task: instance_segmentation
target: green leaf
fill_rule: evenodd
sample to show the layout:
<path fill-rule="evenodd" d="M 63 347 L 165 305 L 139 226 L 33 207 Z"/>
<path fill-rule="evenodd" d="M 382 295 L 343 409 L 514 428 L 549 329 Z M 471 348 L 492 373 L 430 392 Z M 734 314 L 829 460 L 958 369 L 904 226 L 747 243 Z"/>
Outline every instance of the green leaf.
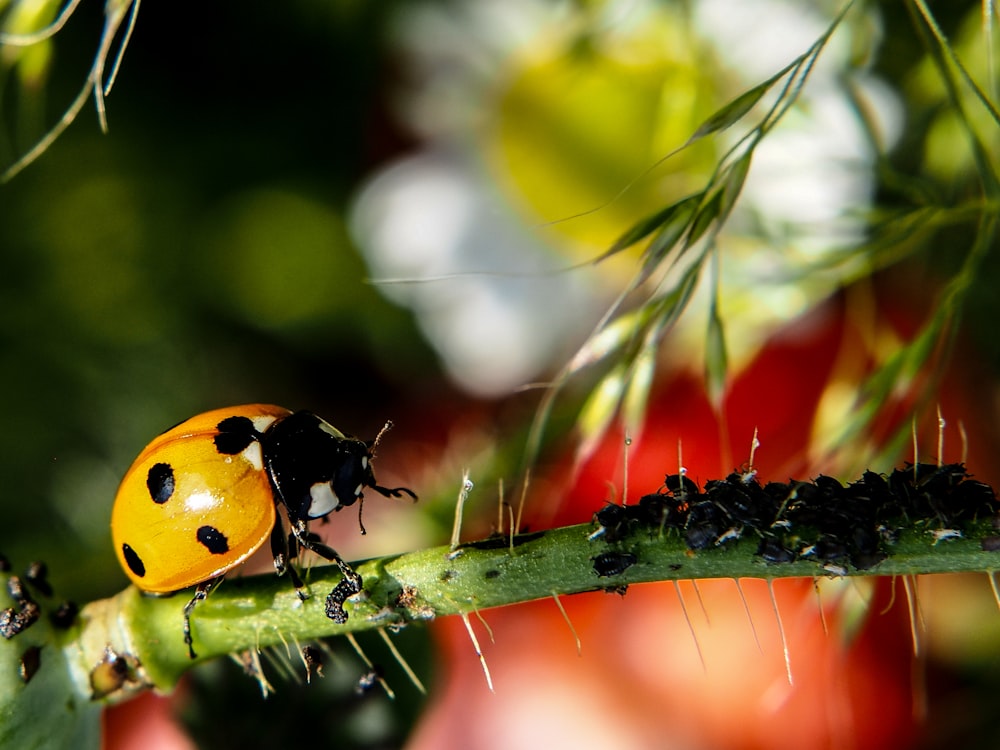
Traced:
<path fill-rule="evenodd" d="M 618 411 L 627 382 L 627 367 L 621 363 L 605 376 L 592 392 L 581 410 L 577 423 L 582 439 L 578 454 L 582 459 L 590 455 L 606 432 Z"/>
<path fill-rule="evenodd" d="M 670 251 L 674 248 L 691 224 L 691 219 L 697 209 L 702 194 L 696 194 L 688 197 L 674 204 L 674 213 L 664 225 L 660 228 L 655 237 L 651 240 L 644 253 L 643 265 L 640 271 L 636 285 L 643 284 L 659 266 Z"/>
<path fill-rule="evenodd" d="M 644 309 L 636 311 L 625 313 L 616 318 L 603 328 L 590 336 L 577 352 L 567 368 L 568 372 L 574 372 L 597 362 L 609 355 L 617 351 L 630 342 L 635 340 L 637 333 L 648 323 L 649 311 Z"/>
<path fill-rule="evenodd" d="M 622 401 L 622 412 L 626 433 L 634 438 L 639 438 L 646 419 L 646 412 L 650 393 L 654 379 L 659 345 L 659 337 L 655 331 L 651 331 L 644 346 L 633 362 L 630 377 Z"/>
<path fill-rule="evenodd" d="M 723 322 L 718 310 L 717 299 L 713 298 L 710 310 L 706 335 L 705 366 L 705 376 L 706 388 L 712 404 L 716 409 L 720 408 L 725 394 L 728 374 L 728 360 Z"/>
<path fill-rule="evenodd" d="M 755 86 L 737 97 L 724 106 L 704 121 L 689 139 L 686 146 L 708 135 L 727 129 L 745 116 L 760 100 L 763 96 L 787 71 L 783 70 L 776 76 Z"/>
<path fill-rule="evenodd" d="M 650 216 L 643 218 L 620 236 L 608 250 L 595 259 L 595 264 L 630 247 L 661 229 L 673 223 L 676 214 L 688 210 L 691 202 L 700 199 L 701 193 L 681 199 L 669 205 Z"/>
<path fill-rule="evenodd" d="M 721 213 L 723 189 L 718 189 L 712 195 L 706 202 L 702 204 L 693 220 L 686 243 L 688 247 L 696 243 L 704 234 L 708 228 L 714 221 L 720 217 Z"/>
<path fill-rule="evenodd" d="M 722 188 L 719 213 L 720 219 L 724 221 L 729 215 L 741 192 L 751 165 L 753 150 L 750 149 L 728 168 Z"/>

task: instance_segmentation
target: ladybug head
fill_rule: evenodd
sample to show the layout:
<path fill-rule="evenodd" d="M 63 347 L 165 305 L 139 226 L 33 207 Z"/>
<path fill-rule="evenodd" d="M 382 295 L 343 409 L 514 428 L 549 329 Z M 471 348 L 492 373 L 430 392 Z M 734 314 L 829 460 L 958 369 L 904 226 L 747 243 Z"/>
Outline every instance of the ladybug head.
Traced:
<path fill-rule="evenodd" d="M 346 437 L 339 447 L 339 464 L 331 480 L 331 486 L 342 506 L 352 505 L 355 501 L 363 498 L 363 492 L 365 488 L 371 489 L 386 497 L 401 497 L 405 494 L 416 501 L 417 497 L 413 491 L 405 487 L 389 488 L 378 485 L 372 470 L 373 449 L 377 441 L 369 443 Z"/>
<path fill-rule="evenodd" d="M 359 501 L 358 519 L 362 534 L 367 533 L 361 518 L 364 497 L 363 492 L 365 488 L 369 488 L 386 497 L 402 497 L 405 493 L 415 501 L 417 497 L 413 491 L 405 487 L 389 488 L 378 485 L 371 466 L 373 455 L 372 451 L 378 440 L 367 443 L 346 437 L 341 447 L 347 460 L 343 460 L 330 482 L 332 490 L 341 501 L 336 510 Z"/>
<path fill-rule="evenodd" d="M 262 437 L 265 461 L 278 501 L 284 505 L 291 521 L 319 518 L 363 499 L 364 488 L 370 488 L 387 497 L 416 496 L 408 488 L 387 488 L 378 485 L 371 466 L 376 441 L 369 443 L 346 436 L 321 419 L 307 412 L 297 412 L 274 424 Z"/>

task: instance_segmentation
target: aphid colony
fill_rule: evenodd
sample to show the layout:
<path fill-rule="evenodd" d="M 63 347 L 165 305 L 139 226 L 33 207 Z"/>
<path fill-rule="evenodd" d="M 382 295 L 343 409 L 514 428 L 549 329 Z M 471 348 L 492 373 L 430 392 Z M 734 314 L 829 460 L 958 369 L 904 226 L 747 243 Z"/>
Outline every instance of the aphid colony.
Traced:
<path fill-rule="evenodd" d="M 970 478 L 962 463 L 940 465 L 921 463 L 894 470 L 888 477 L 868 470 L 859 480 L 845 485 L 835 478 L 820 475 L 815 480 L 759 483 L 755 472 L 733 473 L 724 479 L 705 482 L 704 491 L 686 475 L 668 475 L 659 491 L 642 496 L 636 504 L 624 505 L 608 504 L 593 516 L 598 527 L 590 538 L 614 542 L 640 528 L 679 532 L 689 549 L 697 551 L 721 546 L 751 534 L 759 540 L 757 554 L 769 563 L 787 563 L 802 559 L 813 560 L 834 572 L 845 572 L 848 564 L 859 570 L 869 570 L 887 557 L 902 528 L 925 530 L 936 542 L 962 536 L 964 527 L 972 521 L 995 517 L 1000 509 L 992 486 Z M 635 561 L 600 559 L 600 566 L 595 558 L 595 572 L 601 576 L 617 575 Z"/>

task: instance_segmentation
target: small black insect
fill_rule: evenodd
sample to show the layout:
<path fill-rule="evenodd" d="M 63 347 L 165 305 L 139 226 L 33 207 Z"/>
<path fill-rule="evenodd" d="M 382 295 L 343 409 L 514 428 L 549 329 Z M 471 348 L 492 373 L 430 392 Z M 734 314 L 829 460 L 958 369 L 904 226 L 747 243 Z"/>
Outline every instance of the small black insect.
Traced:
<path fill-rule="evenodd" d="M 832 562 L 844 559 L 848 557 L 849 551 L 845 544 L 833 538 L 827 537 L 822 537 L 817 541 L 813 547 L 812 556 L 821 561 L 826 562 Z"/>
<path fill-rule="evenodd" d="M 56 609 L 50 613 L 50 620 L 53 626 L 59 629 L 67 629 L 72 626 L 75 621 L 79 610 L 77 605 L 73 602 L 68 600 L 60 603 Z"/>
<path fill-rule="evenodd" d="M 698 486 L 695 482 L 685 475 L 677 474 L 672 474 L 665 477 L 664 485 L 673 496 L 680 498 L 687 496 L 694 496 L 698 495 L 700 491 Z"/>
<path fill-rule="evenodd" d="M 642 524 L 651 527 L 658 527 L 667 519 L 668 507 L 668 496 L 658 493 L 651 493 L 641 497 L 636 505 L 628 506 L 630 517 Z"/>
<path fill-rule="evenodd" d="M 690 502 L 696 500 L 699 496 L 697 492 L 686 495 L 671 495 L 658 492 L 642 496 L 636 505 L 627 506 L 629 516 L 652 530 L 658 530 L 662 528 L 682 528 L 685 524 Z"/>
<path fill-rule="evenodd" d="M 637 562 L 637 556 L 631 553 L 617 552 L 604 552 L 592 558 L 594 571 L 600 577 L 609 577 L 619 575 Z"/>
<path fill-rule="evenodd" d="M 694 550 L 701 550 L 713 546 L 716 542 L 720 535 L 719 528 L 711 526 L 692 526 L 685 531 L 685 541 L 689 549 Z"/>
<path fill-rule="evenodd" d="M 795 561 L 795 553 L 776 540 L 771 538 L 763 538 L 760 543 L 757 551 L 757 555 L 763 558 L 766 562 L 775 564 L 789 563 Z"/>
<path fill-rule="evenodd" d="M 594 521 L 598 524 L 598 528 L 588 537 L 591 541 L 603 536 L 608 542 L 619 541 L 627 531 L 627 524 L 628 516 L 625 507 L 612 503 L 608 503 L 594 514 Z"/>
<path fill-rule="evenodd" d="M 38 646 L 32 646 L 27 649 L 21 657 L 19 661 L 19 675 L 22 681 L 26 684 L 30 681 L 37 672 L 40 666 L 40 654 L 41 648 Z"/>
<path fill-rule="evenodd" d="M 98 700 L 114 693 L 129 685 L 137 684 L 139 680 L 137 670 L 139 665 L 137 660 L 129 654 L 119 654 L 108 646 L 102 659 L 91 671 L 89 676 L 93 699 Z"/>
<path fill-rule="evenodd" d="M 715 503 L 706 499 L 692 504 L 689 510 L 685 526 L 685 540 L 688 547 L 692 550 L 700 550 L 712 546 L 725 529 L 727 522 L 721 510 Z"/>
<path fill-rule="evenodd" d="M 46 564 L 40 561 L 31 562 L 25 572 L 24 577 L 27 582 L 40 593 L 47 597 L 51 597 L 53 592 L 51 586 L 47 579 L 48 571 Z"/>
<path fill-rule="evenodd" d="M 770 498 L 755 481 L 749 484 L 738 480 L 734 482 L 727 480 L 723 482 L 710 482 L 706 484 L 706 494 L 734 523 L 762 531 L 772 524 L 777 509 L 773 505 Z"/>
<path fill-rule="evenodd" d="M 27 593 L 21 580 L 18 576 L 11 576 L 8 580 L 8 591 L 16 606 L 0 611 L 0 635 L 9 640 L 31 626 L 40 618 L 40 606 L 33 601 Z"/>
<path fill-rule="evenodd" d="M 311 683 L 311 679 L 313 674 L 323 678 L 324 657 L 323 652 L 317 647 L 311 645 L 307 645 L 302 648 L 301 654 L 306 666 L 306 677 L 307 683 Z"/>
<path fill-rule="evenodd" d="M 956 515 L 969 518 L 975 518 L 981 515 L 990 515 L 995 511 L 997 498 L 994 489 L 988 484 L 972 479 L 961 482 L 949 494 L 949 503 L 954 509 Z"/>

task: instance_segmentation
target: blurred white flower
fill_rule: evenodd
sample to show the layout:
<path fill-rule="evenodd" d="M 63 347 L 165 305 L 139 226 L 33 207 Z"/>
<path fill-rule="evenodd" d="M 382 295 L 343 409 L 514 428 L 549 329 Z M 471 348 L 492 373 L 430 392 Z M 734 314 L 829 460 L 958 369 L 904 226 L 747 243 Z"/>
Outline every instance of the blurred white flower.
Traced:
<path fill-rule="evenodd" d="M 477 174 L 460 153 L 432 148 L 392 165 L 378 174 L 360 194 L 352 216 L 352 227 L 363 244 L 374 280 L 386 296 L 414 311 L 425 335 L 437 348 L 449 373 L 464 389 L 481 396 L 499 395 L 524 384 L 573 350 L 566 334 L 594 324 L 600 312 L 594 303 L 599 294 L 592 268 L 566 273 L 548 273 L 566 265 L 514 216 L 482 175 Z"/>
<path fill-rule="evenodd" d="M 711 97 L 717 106 L 766 79 L 808 49 L 826 31 L 836 10 L 788 0 L 703 0 L 690 6 L 641 0 L 614 0 L 594 5 L 548 3 L 537 0 L 483 0 L 469 4 L 420 4 L 404 15 L 399 31 L 407 78 L 398 102 L 401 116 L 428 145 L 382 170 L 359 192 L 351 226 L 376 279 L 410 280 L 380 286 L 384 293 L 412 309 L 456 382 L 479 395 L 501 395 L 558 367 L 590 331 L 623 279 L 605 266 L 559 274 L 550 272 L 600 254 L 607 247 L 605 237 L 591 244 L 531 225 L 530 201 L 485 155 L 498 135 L 497 122 L 507 88 L 529 60 L 577 56 L 581 39 L 627 71 L 644 61 L 688 55 L 683 63 L 719 87 Z M 891 144 L 900 130 L 898 107 L 888 89 L 856 66 L 858 32 L 871 47 L 877 39 L 877 19 L 858 9 L 851 23 L 837 30 L 813 71 L 795 107 L 757 149 L 741 200 L 718 244 L 721 254 L 722 311 L 732 360 L 738 367 L 767 332 L 866 270 L 861 259 L 814 268 L 865 237 L 864 213 L 873 195 L 875 149 L 848 93 L 846 79 L 874 116 L 882 144 Z M 670 350 L 694 365 L 701 361 L 706 294 L 702 293 L 677 329 Z M 662 206 L 677 198 L 678 180 L 669 163 L 631 190 Z M 660 91 L 660 129 L 667 128 L 690 92 L 669 88 Z M 663 132 L 651 132 L 648 144 L 622 142 L 623 164 L 648 157 L 642 148 L 662 148 Z M 753 116 L 720 136 L 716 155 L 747 131 Z M 594 102 L 594 127 L 615 115 Z M 699 123 L 695 120 L 690 130 L 671 136 L 679 146 Z M 610 183 L 602 188 L 610 198 L 623 186 Z M 682 174 L 688 185 L 708 178 Z M 677 39 L 697 39 L 681 50 Z M 635 67 L 643 75 L 663 69 Z M 677 77 L 664 80 L 663 86 L 677 86 Z"/>

